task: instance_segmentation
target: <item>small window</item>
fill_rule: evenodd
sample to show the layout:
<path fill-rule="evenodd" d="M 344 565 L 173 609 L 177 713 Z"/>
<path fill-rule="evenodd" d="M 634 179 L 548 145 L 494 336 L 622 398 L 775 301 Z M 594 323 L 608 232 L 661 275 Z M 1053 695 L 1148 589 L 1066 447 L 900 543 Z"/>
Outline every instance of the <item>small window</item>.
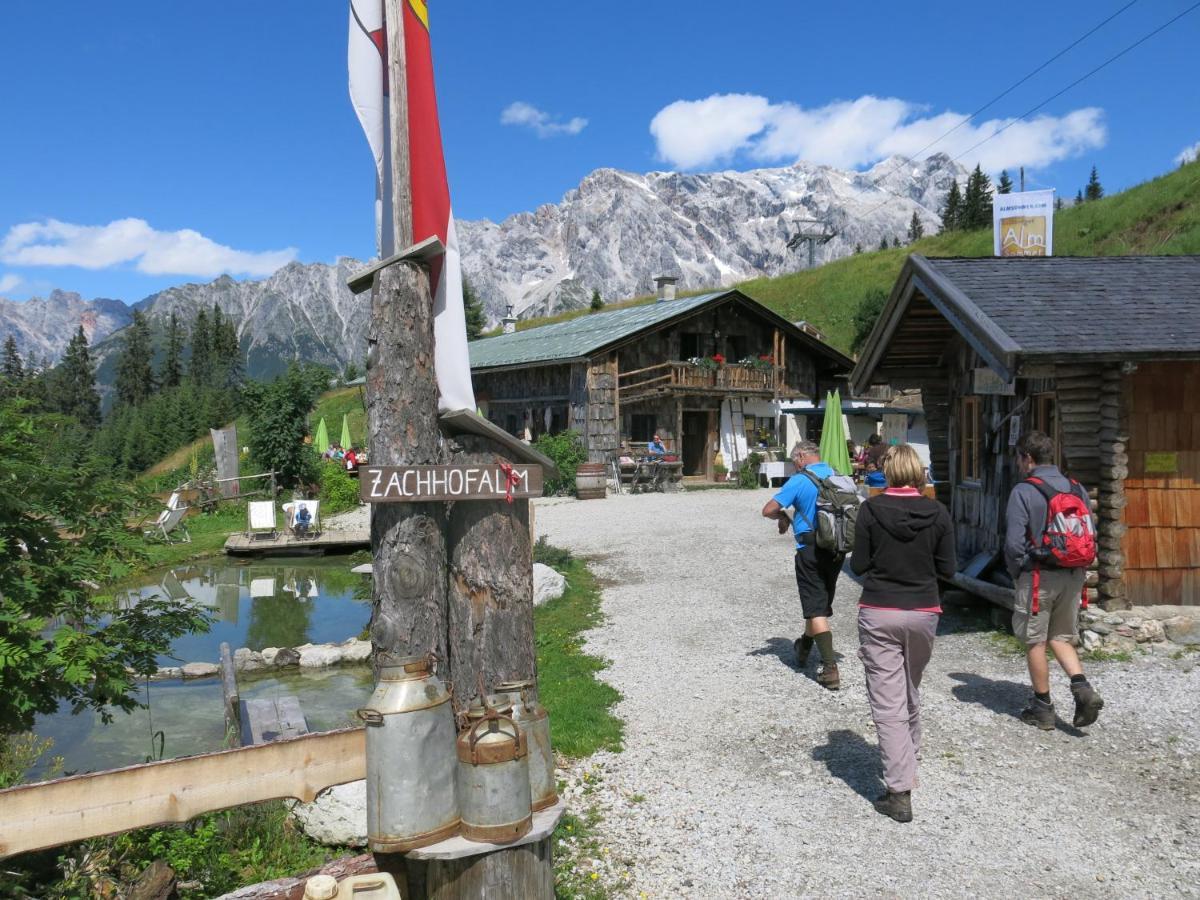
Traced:
<path fill-rule="evenodd" d="M 641 414 L 631 414 L 631 429 L 630 440 L 634 442 L 648 442 L 652 439 L 656 429 L 656 417 L 653 415 Z"/>
<path fill-rule="evenodd" d="M 979 397 L 962 397 L 960 405 L 960 421 L 959 425 L 960 451 L 959 481 L 979 481 L 981 477 L 980 457 L 981 453 L 981 403 Z"/>
<path fill-rule="evenodd" d="M 684 360 L 700 357 L 704 355 L 702 348 L 703 344 L 703 335 L 698 333 L 680 333 L 680 358 Z"/>

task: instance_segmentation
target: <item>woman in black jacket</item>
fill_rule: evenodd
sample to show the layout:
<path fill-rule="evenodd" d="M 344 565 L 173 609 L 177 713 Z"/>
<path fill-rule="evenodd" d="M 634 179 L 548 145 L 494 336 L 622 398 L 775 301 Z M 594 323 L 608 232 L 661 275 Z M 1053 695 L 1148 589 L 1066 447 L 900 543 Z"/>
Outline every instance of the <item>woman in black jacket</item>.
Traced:
<path fill-rule="evenodd" d="M 860 658 L 864 664 L 868 697 L 880 747 L 886 793 L 874 803 L 876 810 L 900 822 L 912 821 L 911 791 L 917 782 L 917 754 L 920 746 L 919 685 L 932 651 L 940 610 L 938 578 L 951 578 L 957 568 L 951 518 L 943 505 L 921 495 L 925 472 L 917 453 L 908 445 L 891 446 L 881 460 L 888 488 L 862 505 L 858 514 L 851 568 L 856 574 L 865 576 L 859 610 Z"/>

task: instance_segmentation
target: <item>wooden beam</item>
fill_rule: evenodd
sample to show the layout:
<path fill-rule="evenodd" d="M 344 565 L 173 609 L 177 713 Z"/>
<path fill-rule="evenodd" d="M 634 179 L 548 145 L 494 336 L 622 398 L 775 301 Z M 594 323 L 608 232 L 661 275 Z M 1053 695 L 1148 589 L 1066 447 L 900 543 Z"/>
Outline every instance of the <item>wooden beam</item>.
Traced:
<path fill-rule="evenodd" d="M 253 746 L 26 785 L 0 791 L 0 858 L 153 825 L 185 822 L 203 813 L 282 797 L 310 801 L 324 788 L 365 778 L 365 729 L 355 728 L 309 735 Z"/>
<path fill-rule="evenodd" d="M 431 260 L 444 254 L 446 249 L 438 236 L 432 236 L 402 251 L 377 262 L 357 272 L 346 281 L 347 285 L 353 294 L 360 294 L 370 289 L 377 273 L 393 265 L 404 262 L 418 262 L 427 266 Z"/>

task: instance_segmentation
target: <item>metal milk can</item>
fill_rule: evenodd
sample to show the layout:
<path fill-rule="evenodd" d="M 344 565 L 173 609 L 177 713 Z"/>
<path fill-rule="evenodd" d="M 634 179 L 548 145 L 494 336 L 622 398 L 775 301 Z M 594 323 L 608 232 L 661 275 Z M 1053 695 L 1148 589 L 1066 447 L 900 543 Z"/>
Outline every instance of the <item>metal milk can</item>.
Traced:
<path fill-rule="evenodd" d="M 473 841 L 503 844 L 517 840 L 529 831 L 532 825 L 531 797 L 525 738 L 511 716 L 511 707 L 498 708 L 476 704 L 467 712 L 467 724 L 457 739 L 458 787 L 462 816 L 461 835 Z"/>
<path fill-rule="evenodd" d="M 456 784 L 455 725 L 449 693 L 433 671 L 433 658 L 429 655 L 397 658 L 380 667 L 379 681 L 367 707 L 357 712 L 366 725 L 367 803 L 367 831 L 370 850 L 378 852 L 402 852 L 431 844 L 457 834 L 460 818 Z"/>
<path fill-rule="evenodd" d="M 548 713 L 538 700 L 534 692 L 535 683 L 531 680 L 506 681 L 496 685 L 492 705 L 507 703 L 512 705 L 512 717 L 524 736 L 528 749 L 528 763 L 531 792 L 532 810 L 536 812 L 553 806 L 557 801 L 555 770 L 555 762 L 551 746 Z"/>

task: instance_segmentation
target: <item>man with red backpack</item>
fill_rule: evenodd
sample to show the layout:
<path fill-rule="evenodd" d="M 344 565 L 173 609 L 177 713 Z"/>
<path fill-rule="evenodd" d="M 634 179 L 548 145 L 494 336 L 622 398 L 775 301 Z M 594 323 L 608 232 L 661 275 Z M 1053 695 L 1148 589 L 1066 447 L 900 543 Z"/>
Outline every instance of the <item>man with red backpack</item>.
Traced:
<path fill-rule="evenodd" d="M 1021 720 L 1047 731 L 1056 728 L 1056 714 L 1050 695 L 1049 666 L 1046 654 L 1047 644 L 1070 681 L 1075 702 L 1074 725 L 1082 728 L 1095 722 L 1105 702 L 1086 679 L 1073 642 L 1077 636 L 1078 609 L 1086 604 L 1085 581 L 1087 569 L 1096 556 L 1096 537 L 1087 492 L 1079 483 L 1064 476 L 1054 464 L 1054 443 L 1044 432 L 1029 431 L 1017 443 L 1018 464 L 1025 479 L 1012 490 L 1007 507 L 1005 558 L 1016 587 L 1013 626 L 1015 634 L 1026 646 L 1029 672 L 1035 696 L 1031 704 L 1021 714 Z"/>

